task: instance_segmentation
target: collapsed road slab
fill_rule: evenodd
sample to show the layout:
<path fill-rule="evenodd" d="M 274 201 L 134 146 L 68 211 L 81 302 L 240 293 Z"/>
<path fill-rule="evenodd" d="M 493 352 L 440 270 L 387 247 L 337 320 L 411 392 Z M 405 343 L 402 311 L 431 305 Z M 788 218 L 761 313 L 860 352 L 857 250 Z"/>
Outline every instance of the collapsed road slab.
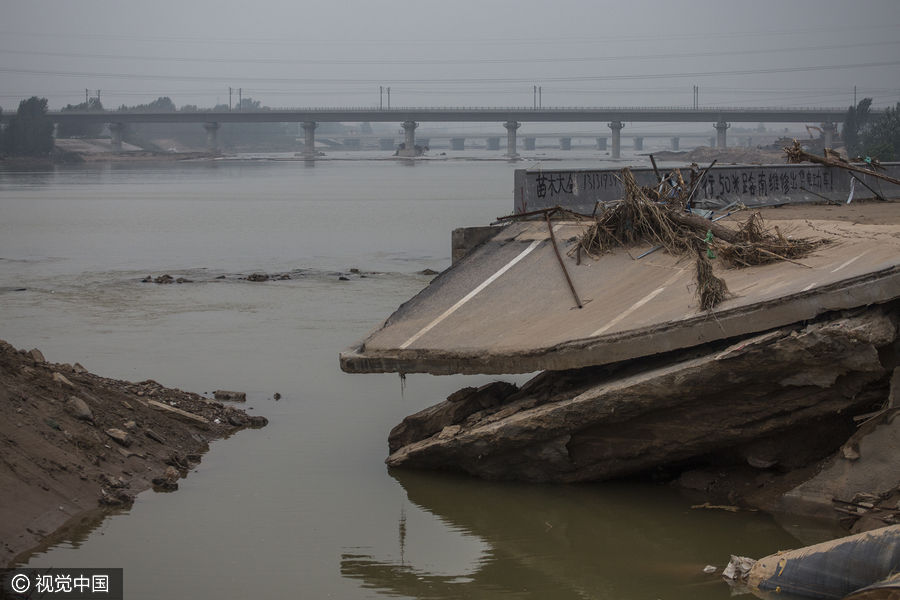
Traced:
<path fill-rule="evenodd" d="M 743 269 L 715 268 L 734 296 L 709 311 L 701 311 L 695 296 L 694 262 L 659 252 L 637 259 L 647 248 L 634 248 L 580 261 L 565 254 L 588 225 L 580 221 L 554 221 L 553 228 L 562 259 L 583 306 L 577 308 L 544 221 L 513 222 L 435 279 L 425 290 L 403 305 L 363 342 L 341 354 L 341 367 L 346 372 L 457 373 L 523 373 L 601 365 L 763 331 L 810 319 L 827 312 L 887 302 L 900 296 L 900 227 L 894 224 L 857 224 L 832 220 L 824 211 L 821 217 L 784 222 L 768 214 L 768 225 L 776 226 L 787 236 L 828 238 L 834 241 L 799 262 L 780 262 Z M 900 205 L 882 205 L 900 220 Z"/>

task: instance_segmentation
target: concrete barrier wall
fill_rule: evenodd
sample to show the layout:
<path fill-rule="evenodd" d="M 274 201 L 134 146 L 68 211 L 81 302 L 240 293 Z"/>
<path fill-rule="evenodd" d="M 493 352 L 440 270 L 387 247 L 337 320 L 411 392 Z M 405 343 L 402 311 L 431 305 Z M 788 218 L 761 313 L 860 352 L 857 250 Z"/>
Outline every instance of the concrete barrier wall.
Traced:
<path fill-rule="evenodd" d="M 748 206 L 783 202 L 821 202 L 826 199 L 846 203 L 851 189 L 851 172 L 843 169 L 811 164 L 796 165 L 773 165 L 715 166 L 705 175 L 694 197 L 697 206 L 710 208 L 721 207 L 738 199 Z M 597 202 L 620 200 L 623 195 L 623 187 L 618 178 L 621 168 L 606 169 L 546 170 L 515 170 L 515 212 L 519 213 L 559 206 L 581 213 L 591 214 Z M 852 174 L 886 198 L 900 198 L 900 187 L 864 174 Z M 640 186 L 656 185 L 657 180 L 652 168 L 633 168 L 632 172 Z M 854 198 L 871 198 L 875 195 L 858 181 L 854 185 Z M 883 173 L 900 179 L 900 163 L 885 163 Z M 686 184 L 692 185 L 691 167 L 683 167 L 681 172 Z M 660 173 L 664 175 L 669 171 L 661 168 Z"/>

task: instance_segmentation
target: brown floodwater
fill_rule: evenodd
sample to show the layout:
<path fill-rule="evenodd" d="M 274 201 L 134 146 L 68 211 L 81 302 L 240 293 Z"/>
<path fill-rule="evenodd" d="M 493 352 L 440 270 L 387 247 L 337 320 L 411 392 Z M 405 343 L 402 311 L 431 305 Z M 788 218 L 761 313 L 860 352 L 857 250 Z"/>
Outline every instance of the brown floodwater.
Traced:
<path fill-rule="evenodd" d="M 732 553 L 756 557 L 826 538 L 829 532 L 799 521 L 766 515 L 691 509 L 691 500 L 664 486 L 635 483 L 553 486 L 486 482 L 446 473 L 390 472 L 384 467 L 388 430 L 405 416 L 438 401 L 461 387 L 486 383 L 491 377 L 409 375 L 404 386 L 396 375 L 350 375 L 340 372 L 337 353 L 362 337 L 430 280 L 417 272 L 449 266 L 451 229 L 484 224 L 512 210 L 512 170 L 535 164 L 452 160 L 405 164 L 363 160 L 320 162 L 311 168 L 294 162 L 240 161 L 66 167 L 42 171 L 0 170 L 0 337 L 21 348 L 40 348 L 50 361 L 82 364 L 101 375 L 137 381 L 148 379 L 202 394 L 220 388 L 247 391 L 249 409 L 270 419 L 270 426 L 214 443 L 202 462 L 172 494 L 141 493 L 132 509 L 80 524 L 29 559 L 29 566 L 123 567 L 127 598 L 501 598 L 730 598 L 732 591 L 718 576 L 701 572 L 707 563 L 722 568 Z M 290 273 L 290 280 L 255 283 L 240 279 L 253 272 Z M 167 273 L 194 283 L 160 286 L 139 280 Z M 595 157 L 576 158 L 566 164 L 596 166 Z"/>

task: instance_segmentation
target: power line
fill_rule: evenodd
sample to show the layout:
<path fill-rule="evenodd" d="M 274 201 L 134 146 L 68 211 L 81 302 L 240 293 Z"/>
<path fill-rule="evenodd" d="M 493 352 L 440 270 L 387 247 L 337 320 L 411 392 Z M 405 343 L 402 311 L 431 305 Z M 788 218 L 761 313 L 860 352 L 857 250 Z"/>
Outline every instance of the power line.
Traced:
<path fill-rule="evenodd" d="M 672 73 L 600 75 L 542 77 L 539 82 L 611 81 L 692 78 L 783 73 L 809 72 L 894 66 L 900 65 L 900 61 L 881 61 L 839 65 L 817 65 L 798 67 L 782 67 L 758 69 L 737 69 Z M 126 79 L 176 81 L 223 81 L 223 77 L 195 75 L 157 75 L 151 74 L 86 72 L 53 70 L 27 69 L 0 67 L 0 72 L 22 74 L 113 79 Z M 236 79 L 251 82 L 269 82 L 318 83 L 335 85 L 387 83 L 384 77 L 378 79 L 313 77 L 269 77 L 243 76 Z M 452 78 L 440 79 L 431 78 L 389 79 L 392 84 L 401 83 L 425 84 L 436 83 L 452 84 L 467 83 L 534 83 L 535 77 Z"/>
<path fill-rule="evenodd" d="M 530 46 L 543 45 L 559 46 L 564 44 L 599 43 L 603 44 L 629 42 L 659 41 L 659 36 L 654 34 L 640 35 L 606 35 L 601 38 L 570 36 L 564 39 L 532 37 L 494 37 L 487 39 L 457 37 L 450 39 L 431 38 L 423 39 L 355 39 L 351 40 L 331 38 L 327 39 L 266 38 L 210 37 L 201 38 L 194 36 L 147 36 L 127 34 L 111 34 L 60 32 L 27 32 L 19 30 L 0 30 L 0 34 L 5 36 L 66 38 L 125 41 L 132 43 L 138 41 L 193 44 L 238 45 L 336 45 L 340 46 L 359 45 L 394 45 L 405 46 L 410 45 L 433 46 L 439 44 L 448 44 L 456 46 L 519 44 Z M 854 26 L 843 25 L 832 28 L 815 28 L 762 31 L 749 31 L 745 29 L 736 31 L 702 32 L 704 39 L 718 39 L 723 38 L 731 40 L 742 37 L 751 37 L 757 39 L 764 36 L 791 36 L 832 32 L 844 33 L 863 30 L 869 34 L 876 31 L 900 28 L 900 23 L 873 26 Z M 675 33 L 666 31 L 665 40 L 696 39 L 700 32 Z"/>
<path fill-rule="evenodd" d="M 750 50 L 712 51 L 677 53 L 633 54 L 571 57 L 497 58 L 471 58 L 443 59 L 409 58 L 296 59 L 288 58 L 223 58 L 169 57 L 138 55 L 110 54 L 0 49 L 0 54 L 114 60 L 192 63 L 299 65 L 440 65 L 574 63 L 636 61 L 651 60 L 696 58 L 716 56 L 739 56 L 806 51 L 815 51 L 896 45 L 900 44 L 900 39 L 882 42 L 867 42 L 844 44 L 774 48 L 765 48 Z"/>

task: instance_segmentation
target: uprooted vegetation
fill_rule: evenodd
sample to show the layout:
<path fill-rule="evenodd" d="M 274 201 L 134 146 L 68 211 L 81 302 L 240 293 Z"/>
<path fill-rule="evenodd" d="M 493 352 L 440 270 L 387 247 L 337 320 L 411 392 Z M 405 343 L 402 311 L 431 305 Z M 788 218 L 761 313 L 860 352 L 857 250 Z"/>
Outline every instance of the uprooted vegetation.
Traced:
<path fill-rule="evenodd" d="M 824 239 L 795 238 L 787 237 L 776 226 L 770 230 L 759 213 L 753 213 L 736 231 L 692 212 L 690 205 L 695 186 L 687 186 L 677 169 L 657 187 L 639 186 L 630 170 L 625 168 L 620 177 L 625 190 L 624 199 L 604 205 L 600 213 L 587 217 L 579 214 L 577 218 L 594 220 L 569 252 L 570 256 L 583 253 L 595 259 L 615 249 L 649 245 L 660 247 L 672 255 L 695 258 L 697 293 L 702 310 L 710 310 L 729 296 L 726 283 L 714 275 L 711 261 L 719 257 L 729 268 L 742 268 L 778 261 L 797 261 L 829 241 Z M 573 212 L 551 209 L 553 213 L 571 219 Z"/>

